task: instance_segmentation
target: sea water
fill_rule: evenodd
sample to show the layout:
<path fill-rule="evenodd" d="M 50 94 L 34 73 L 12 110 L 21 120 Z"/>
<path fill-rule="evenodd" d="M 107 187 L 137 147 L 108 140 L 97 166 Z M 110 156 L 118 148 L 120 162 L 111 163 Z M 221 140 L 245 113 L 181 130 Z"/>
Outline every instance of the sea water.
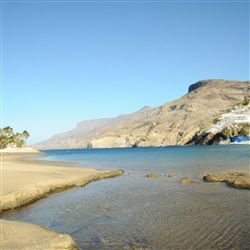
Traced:
<path fill-rule="evenodd" d="M 5 219 L 24 221 L 37 224 L 47 229 L 71 235 L 79 246 L 83 249 L 219 249 L 249 249 L 250 245 L 249 221 L 250 223 L 249 205 L 250 201 L 249 190 L 232 188 L 223 183 L 209 183 L 202 180 L 203 174 L 229 171 L 244 170 L 249 170 L 249 145 L 229 145 L 225 146 L 200 146 L 178 147 L 148 148 L 50 150 L 42 152 L 52 154 L 42 160 L 76 161 L 81 163 L 76 167 L 93 167 L 99 169 L 124 169 L 124 174 L 119 177 L 94 182 L 82 188 L 77 188 L 60 193 L 52 195 L 12 214 L 5 216 Z M 181 184 L 181 179 L 188 177 L 193 180 L 194 184 Z M 148 173 L 157 173 L 159 178 L 151 179 L 146 177 Z M 172 173 L 176 173 L 176 177 L 167 177 Z"/>

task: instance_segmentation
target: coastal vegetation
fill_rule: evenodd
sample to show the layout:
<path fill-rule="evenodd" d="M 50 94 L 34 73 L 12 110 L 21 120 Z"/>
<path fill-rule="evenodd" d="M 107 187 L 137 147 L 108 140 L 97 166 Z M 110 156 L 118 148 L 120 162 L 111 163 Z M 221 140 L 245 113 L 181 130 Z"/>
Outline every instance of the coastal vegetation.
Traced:
<path fill-rule="evenodd" d="M 242 103 L 243 106 L 245 106 L 249 105 L 249 99 L 246 97 L 244 97 L 244 99 Z"/>
<path fill-rule="evenodd" d="M 0 130 L 0 149 L 3 149 L 9 147 L 15 148 L 18 147 L 22 147 L 26 145 L 27 140 L 29 137 L 30 136 L 28 132 L 25 129 L 22 133 L 18 132 L 14 132 L 13 128 L 9 126 L 8 126 L 1 129 Z"/>
<path fill-rule="evenodd" d="M 232 127 L 224 127 L 221 132 L 222 137 L 225 138 L 229 138 L 229 139 L 233 137 L 234 136 L 246 136 L 250 134 L 250 124 L 248 123 L 241 123 L 236 126 Z"/>

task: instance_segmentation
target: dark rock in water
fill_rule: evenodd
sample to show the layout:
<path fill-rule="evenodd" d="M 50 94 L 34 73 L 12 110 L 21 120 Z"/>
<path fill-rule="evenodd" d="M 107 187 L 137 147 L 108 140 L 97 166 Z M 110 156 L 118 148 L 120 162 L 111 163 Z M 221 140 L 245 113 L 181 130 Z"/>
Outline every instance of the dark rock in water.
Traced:
<path fill-rule="evenodd" d="M 176 173 L 171 173 L 173 174 L 168 174 L 168 177 L 176 177 Z"/>
<path fill-rule="evenodd" d="M 187 178 L 184 178 L 181 182 L 182 184 L 193 183 L 195 182 L 189 179 L 191 178 L 185 177 Z"/>
<path fill-rule="evenodd" d="M 229 185 L 236 188 L 246 189 L 250 189 L 250 175 L 248 172 L 244 172 L 240 171 L 241 172 L 227 172 L 212 174 L 208 174 L 203 176 L 203 180 L 210 182 L 225 182 Z"/>
<path fill-rule="evenodd" d="M 153 174 L 151 173 L 146 175 L 148 176 L 146 177 L 151 178 L 157 178 L 158 176 L 158 174 Z"/>

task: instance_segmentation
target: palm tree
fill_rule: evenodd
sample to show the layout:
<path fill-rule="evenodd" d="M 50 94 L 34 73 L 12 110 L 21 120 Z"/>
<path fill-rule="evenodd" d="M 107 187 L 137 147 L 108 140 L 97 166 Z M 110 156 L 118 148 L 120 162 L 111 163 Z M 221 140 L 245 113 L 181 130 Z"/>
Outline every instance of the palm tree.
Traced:
<path fill-rule="evenodd" d="M 3 128 L 3 132 L 8 135 L 8 136 L 13 135 L 13 128 L 12 128 L 9 126 Z"/>
<path fill-rule="evenodd" d="M 14 137 L 14 144 L 17 145 L 18 145 L 19 140 L 21 139 L 23 135 L 21 133 L 17 132 L 16 132 L 13 137 Z"/>
<path fill-rule="evenodd" d="M 15 138 L 20 139 L 22 136 L 22 134 L 18 132 L 15 133 Z"/>
<path fill-rule="evenodd" d="M 25 130 L 24 130 L 22 135 L 23 135 L 24 138 L 25 136 L 25 142 L 26 142 L 28 137 L 30 136 L 28 132 Z"/>
<path fill-rule="evenodd" d="M 21 147 L 25 145 L 25 143 L 23 139 L 19 139 L 21 140 L 18 140 L 16 145 L 17 147 Z"/>
<path fill-rule="evenodd" d="M 0 137 L 0 149 L 2 149 L 6 147 L 7 147 L 8 143 L 9 143 L 8 140 L 7 136 L 3 134 L 1 134 Z"/>
<path fill-rule="evenodd" d="M 0 149 L 6 148 L 7 146 L 16 147 L 20 147 L 24 146 L 27 139 L 30 135 L 25 129 L 22 134 L 18 132 L 14 133 L 12 128 L 10 126 L 6 126 L 8 127 L 0 128 Z M 25 137 L 25 142 L 24 140 Z"/>

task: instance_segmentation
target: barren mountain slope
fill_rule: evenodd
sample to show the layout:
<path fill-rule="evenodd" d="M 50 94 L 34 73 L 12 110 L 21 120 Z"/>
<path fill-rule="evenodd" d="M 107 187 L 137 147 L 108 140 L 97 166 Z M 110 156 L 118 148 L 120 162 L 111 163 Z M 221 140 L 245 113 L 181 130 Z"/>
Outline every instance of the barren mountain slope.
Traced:
<path fill-rule="evenodd" d="M 178 99 L 156 108 L 146 107 L 134 113 L 126 115 L 122 115 L 114 118 L 86 121 L 80 122 L 75 129 L 55 136 L 49 140 L 34 145 L 37 149 L 46 148 L 80 148 L 89 147 L 98 148 L 115 147 L 148 146 L 185 145 L 195 134 L 199 134 L 207 130 L 211 127 L 213 120 L 228 109 L 243 100 L 245 96 L 250 97 L 250 81 L 244 81 L 206 80 L 192 84 L 189 88 L 189 93 Z"/>

